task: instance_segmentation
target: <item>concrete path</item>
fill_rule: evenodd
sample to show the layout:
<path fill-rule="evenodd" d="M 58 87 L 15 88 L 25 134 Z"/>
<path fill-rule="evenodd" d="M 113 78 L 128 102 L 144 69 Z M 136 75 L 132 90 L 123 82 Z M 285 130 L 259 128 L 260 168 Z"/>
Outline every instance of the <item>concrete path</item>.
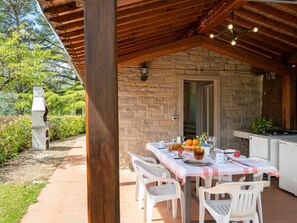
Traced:
<path fill-rule="evenodd" d="M 86 169 L 86 139 L 84 135 L 75 139 L 76 143 L 56 170 L 49 180 L 49 182 L 41 192 L 38 198 L 38 202 L 29 207 L 21 222 L 22 223 L 87 223 L 87 192 Z M 135 200 L 135 173 L 128 170 L 120 170 L 120 205 L 121 223 L 139 223 L 143 222 L 144 216 L 143 209 L 138 209 L 138 204 Z M 171 210 L 166 209 L 166 204 L 165 202 L 155 205 L 153 217 L 155 223 L 172 222 L 180 223 L 180 213 L 178 210 L 178 219 L 172 219 Z"/>
<path fill-rule="evenodd" d="M 20 223 L 87 223 L 87 192 L 86 169 L 86 139 L 84 135 L 76 139 L 77 141 L 75 145 L 70 151 L 51 177 L 48 183 L 39 196 L 36 204 L 31 205 Z"/>

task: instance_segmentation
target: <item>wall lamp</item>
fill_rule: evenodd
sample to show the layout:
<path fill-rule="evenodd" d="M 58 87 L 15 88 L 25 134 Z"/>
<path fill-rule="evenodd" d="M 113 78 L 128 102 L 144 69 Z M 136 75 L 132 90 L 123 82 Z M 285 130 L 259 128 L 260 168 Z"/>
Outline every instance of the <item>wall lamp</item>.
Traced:
<path fill-rule="evenodd" d="M 143 62 L 140 68 L 140 75 L 141 73 L 140 80 L 142 81 L 146 81 L 148 78 L 148 68 L 145 62 Z"/>

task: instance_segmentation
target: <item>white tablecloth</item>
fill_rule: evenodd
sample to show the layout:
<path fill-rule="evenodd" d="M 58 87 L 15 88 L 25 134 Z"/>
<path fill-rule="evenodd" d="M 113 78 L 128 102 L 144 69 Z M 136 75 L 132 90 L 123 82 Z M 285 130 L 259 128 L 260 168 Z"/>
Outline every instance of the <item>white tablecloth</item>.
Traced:
<path fill-rule="evenodd" d="M 187 164 L 181 159 L 174 159 L 176 156 L 174 152 L 171 152 L 167 149 L 158 149 L 158 143 L 151 142 L 146 144 L 146 149 L 154 153 L 160 162 L 162 163 L 172 172 L 185 182 L 185 178 L 189 176 L 203 176 L 205 177 L 210 176 L 225 175 L 248 174 L 257 173 L 259 172 L 268 173 L 273 176 L 279 176 L 278 170 L 272 165 L 246 158 L 237 158 L 237 160 L 243 163 L 249 164 L 251 166 L 246 166 L 236 162 L 226 162 L 223 164 L 216 164 L 214 160 L 207 156 L 204 160 L 213 163 L 212 165 L 199 167 L 200 166 L 194 166 Z M 184 159 L 195 159 L 191 154 L 184 151 L 183 154 Z"/>

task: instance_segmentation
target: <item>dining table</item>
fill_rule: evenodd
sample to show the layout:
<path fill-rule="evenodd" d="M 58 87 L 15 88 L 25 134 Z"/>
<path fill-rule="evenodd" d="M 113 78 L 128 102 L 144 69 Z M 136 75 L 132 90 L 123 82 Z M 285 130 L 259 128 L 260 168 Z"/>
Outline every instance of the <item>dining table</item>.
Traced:
<path fill-rule="evenodd" d="M 265 173 L 274 176 L 279 177 L 279 172 L 275 167 L 268 163 L 261 162 L 250 159 L 242 156 L 238 158 L 233 157 L 223 163 L 217 163 L 211 155 L 204 157 L 200 162 L 198 161 L 196 162 L 194 157 L 192 153 L 184 150 L 182 154 L 178 156 L 178 152 L 169 150 L 169 143 L 166 143 L 164 148 L 159 148 L 159 142 L 150 142 L 146 144 L 146 150 L 151 151 L 162 164 L 180 179 L 183 187 L 184 196 L 185 212 L 185 223 L 191 223 L 191 181 L 192 177 L 203 177 L 205 180 L 205 187 L 207 188 L 211 187 L 211 184 L 213 176 L 226 175 L 247 175 L 247 179 L 251 179 L 254 173 Z M 224 152 L 224 150 L 217 149 L 215 150 Z"/>

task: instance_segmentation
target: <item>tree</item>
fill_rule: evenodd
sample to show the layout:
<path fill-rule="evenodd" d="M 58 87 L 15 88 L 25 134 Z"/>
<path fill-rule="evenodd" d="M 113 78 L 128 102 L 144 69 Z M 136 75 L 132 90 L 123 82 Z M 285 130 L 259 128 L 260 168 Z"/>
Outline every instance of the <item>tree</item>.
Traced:
<path fill-rule="evenodd" d="M 7 99 L 8 104 L 16 106 L 10 113 L 24 114 L 31 111 L 32 90 L 34 85 L 43 85 L 50 96 L 58 101 L 50 103 L 52 107 L 56 105 L 60 108 L 63 108 L 59 113 L 64 114 L 84 107 L 84 101 L 74 91 L 82 91 L 75 82 L 77 79 L 73 71 L 64 58 L 65 50 L 43 16 L 38 12 L 36 1 L 28 0 L 0 0 L 0 86 L 1 96 Z M 0 114 L 7 113 L 10 109 L 0 107 Z M 65 109 L 61 104 L 63 100 L 67 105 Z M 52 112 L 57 111 L 53 107 Z M 72 105 L 68 104 L 71 100 Z M 70 96 L 74 98 L 69 100 Z"/>

